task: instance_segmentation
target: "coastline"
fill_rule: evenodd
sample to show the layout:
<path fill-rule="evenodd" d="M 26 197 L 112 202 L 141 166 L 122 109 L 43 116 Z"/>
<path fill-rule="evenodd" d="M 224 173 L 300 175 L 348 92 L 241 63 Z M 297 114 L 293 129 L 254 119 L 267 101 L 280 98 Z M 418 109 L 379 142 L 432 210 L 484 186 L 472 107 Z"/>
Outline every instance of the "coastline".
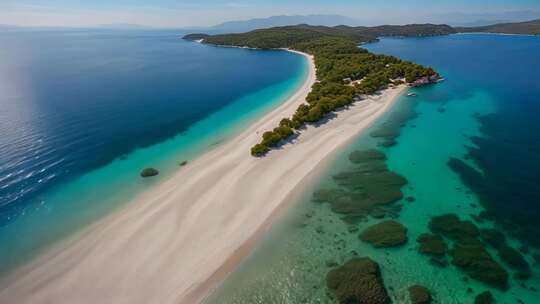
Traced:
<path fill-rule="evenodd" d="M 510 36 L 517 36 L 536 37 L 540 37 L 540 34 L 521 34 L 507 33 L 487 32 L 459 32 L 454 34 L 455 35 L 482 35 L 482 34 L 486 35 L 491 35 Z"/>
<path fill-rule="evenodd" d="M 198 303 L 248 254 L 253 244 L 271 222 L 272 217 L 298 185 L 336 150 L 350 141 L 391 107 L 406 87 L 384 90 L 381 95 L 363 100 L 338 113 L 337 117 L 320 126 L 308 126 L 295 141 L 269 153 L 265 158 L 254 158 L 249 155 L 249 148 L 259 140 L 260 134 L 276 125 L 281 118 L 291 116 L 299 104 L 303 103 L 315 80 L 315 70 L 313 60 L 310 56 L 300 53 L 309 59 L 309 74 L 301 88 L 283 104 L 256 122 L 230 141 L 198 158 L 163 183 L 144 193 L 123 209 L 95 224 L 76 237 L 59 245 L 7 278 L 0 291 L 0 302 L 45 303 L 62 301 L 84 303 L 81 299 L 92 299 L 86 301 L 106 303 Z"/>

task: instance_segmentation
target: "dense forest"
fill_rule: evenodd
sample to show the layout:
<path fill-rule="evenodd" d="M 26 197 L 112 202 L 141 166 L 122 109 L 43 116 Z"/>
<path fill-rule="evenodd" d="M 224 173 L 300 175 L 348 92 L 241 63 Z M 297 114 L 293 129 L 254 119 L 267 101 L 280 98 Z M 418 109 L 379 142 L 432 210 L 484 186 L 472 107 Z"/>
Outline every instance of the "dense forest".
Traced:
<path fill-rule="evenodd" d="M 367 95 L 372 94 L 391 85 L 398 85 L 404 83 L 427 83 L 435 81 L 439 78 L 438 74 L 431 68 L 404 61 L 391 56 L 373 54 L 364 49 L 358 47 L 358 43 L 375 40 L 374 36 L 366 36 L 351 28 L 335 27 L 335 28 L 300 25 L 257 30 L 241 34 L 232 34 L 209 36 L 201 34 L 196 34 L 184 37 L 188 39 L 204 39 L 204 43 L 220 45 L 248 47 L 265 49 L 286 48 L 310 54 L 314 56 L 318 80 L 313 86 L 306 99 L 306 103 L 300 105 L 292 117 L 283 118 L 275 129 L 264 132 L 260 143 L 251 148 L 252 156 L 263 156 L 271 149 L 277 147 L 303 128 L 306 124 L 320 121 L 329 113 L 349 105 Z"/>
<path fill-rule="evenodd" d="M 376 40 L 379 37 L 403 36 L 404 37 L 419 37 L 445 35 L 456 33 L 484 32 L 491 33 L 522 34 L 540 35 L 540 19 L 525 22 L 503 23 L 478 27 L 452 27 L 448 25 L 420 24 L 398 25 L 386 25 L 371 27 L 366 27 L 360 26 L 356 27 L 344 26 L 329 27 L 321 26 L 299 25 L 268 29 L 258 30 L 251 32 L 255 37 L 262 31 L 274 31 L 286 30 L 290 31 L 297 30 L 307 30 L 321 34 L 334 36 L 337 35 L 352 38 L 364 42 Z M 233 34 L 211 36 L 214 42 L 222 41 L 231 41 L 237 37 Z M 191 40 L 197 40 L 211 37 L 205 34 L 190 34 L 183 38 Z"/>
<path fill-rule="evenodd" d="M 322 26 L 314 26 L 302 24 L 303 25 L 286 26 L 255 30 L 247 33 L 235 34 L 208 35 L 204 34 L 193 34 L 187 35 L 183 38 L 190 40 L 195 40 L 204 39 L 206 43 L 218 45 L 226 45 L 243 46 L 259 48 L 279 48 L 288 47 L 292 44 L 311 40 L 311 39 L 325 37 L 341 37 L 353 40 L 357 42 L 365 42 L 376 41 L 377 37 L 388 36 L 401 36 L 414 37 L 444 35 L 455 33 L 457 31 L 448 25 L 416 24 L 400 26 L 356 27 L 342 26 L 330 27 Z"/>
<path fill-rule="evenodd" d="M 540 19 L 531 21 L 511 23 L 504 23 L 486 26 L 478 27 L 465 27 L 455 28 L 459 32 L 483 32 L 492 33 L 515 34 L 519 34 L 540 35 Z"/>

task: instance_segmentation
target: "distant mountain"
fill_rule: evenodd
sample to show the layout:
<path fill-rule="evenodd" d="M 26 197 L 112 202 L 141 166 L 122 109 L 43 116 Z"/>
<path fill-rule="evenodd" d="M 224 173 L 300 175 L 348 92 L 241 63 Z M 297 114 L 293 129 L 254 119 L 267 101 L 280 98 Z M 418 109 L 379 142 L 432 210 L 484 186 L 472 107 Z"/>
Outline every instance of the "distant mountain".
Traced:
<path fill-rule="evenodd" d="M 96 27 L 108 29 L 129 30 L 134 30 L 149 29 L 153 28 L 147 26 L 135 24 L 123 24 L 119 23 L 117 24 L 104 24 Z"/>
<path fill-rule="evenodd" d="M 540 17 L 540 10 L 523 10 L 519 11 L 486 12 L 453 12 L 438 14 L 434 14 L 430 16 L 429 21 L 431 22 L 448 24 L 452 26 L 467 27 L 473 27 L 484 26 L 502 23 L 521 22 L 537 19 Z"/>
<path fill-rule="evenodd" d="M 359 25 L 360 21 L 356 19 L 339 15 L 296 15 L 288 16 L 285 15 L 281 16 L 274 16 L 266 18 L 262 18 L 239 21 L 230 21 L 211 27 L 210 30 L 232 33 L 237 32 L 245 32 L 257 29 L 269 28 L 283 26 L 303 24 L 326 26 L 348 25 L 351 26 Z"/>
<path fill-rule="evenodd" d="M 524 22 L 506 23 L 501 23 L 492 25 L 477 27 L 457 27 L 456 30 L 460 32 L 484 32 L 491 33 L 514 34 L 519 34 L 540 35 L 540 19 L 536 20 L 528 21 Z"/>

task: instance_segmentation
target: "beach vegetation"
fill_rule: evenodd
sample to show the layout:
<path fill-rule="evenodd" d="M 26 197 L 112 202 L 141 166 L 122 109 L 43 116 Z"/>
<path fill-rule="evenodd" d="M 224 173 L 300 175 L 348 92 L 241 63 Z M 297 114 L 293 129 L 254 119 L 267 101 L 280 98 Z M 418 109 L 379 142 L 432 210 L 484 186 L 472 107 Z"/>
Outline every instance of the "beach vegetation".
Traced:
<path fill-rule="evenodd" d="M 262 144 L 257 144 L 251 148 L 251 152 L 252 156 L 260 157 L 261 156 L 265 155 L 269 150 L 270 149 L 266 146 Z"/>

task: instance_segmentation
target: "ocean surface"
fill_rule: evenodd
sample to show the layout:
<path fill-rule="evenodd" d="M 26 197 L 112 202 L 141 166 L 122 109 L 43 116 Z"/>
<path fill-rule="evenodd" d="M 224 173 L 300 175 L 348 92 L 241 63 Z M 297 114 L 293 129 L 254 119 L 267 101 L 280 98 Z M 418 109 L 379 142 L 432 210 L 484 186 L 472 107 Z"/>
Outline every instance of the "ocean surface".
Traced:
<path fill-rule="evenodd" d="M 395 107 L 383 118 L 351 144 L 335 155 L 314 174 L 303 192 L 291 198 L 289 205 L 254 251 L 206 301 L 210 303 L 335 303 L 335 293 L 326 286 L 326 274 L 354 257 L 369 257 L 379 264 L 385 285 L 393 303 L 410 303 L 408 288 L 419 283 L 430 290 L 436 303 L 446 304 L 473 303 L 475 295 L 489 290 L 499 303 L 540 303 L 540 173 L 540 128 L 538 122 L 540 111 L 540 83 L 537 78 L 540 67 L 540 37 L 481 34 L 462 34 L 441 37 L 421 38 L 389 38 L 364 46 L 372 52 L 393 55 L 422 64 L 433 66 L 447 81 L 421 88 L 410 89 L 417 97 L 402 96 Z M 406 178 L 408 183 L 401 188 L 404 198 L 386 207 L 376 215 L 351 217 L 316 200 L 314 194 L 322 189 L 345 191 L 339 184 L 344 173 L 354 172 L 355 165 L 348 159 L 352 151 L 371 149 L 382 151 L 386 156 L 385 164 L 389 170 Z M 472 275 L 470 271 L 454 265 L 451 253 L 458 243 L 445 235 L 443 239 L 451 250 L 441 260 L 419 253 L 418 235 L 430 232 L 429 224 L 433 217 L 451 213 L 481 229 L 496 229 L 504 238 L 505 248 L 515 249 L 511 258 L 504 259 L 500 249 L 482 237 L 480 243 L 489 257 L 509 274 L 507 288 L 489 286 L 474 277 L 494 273 L 489 271 Z M 391 218 L 406 227 L 408 239 L 406 245 L 390 248 L 376 248 L 359 239 L 359 234 L 371 225 Z M 381 147 L 381 139 L 372 136 L 372 132 L 395 125 L 400 126 L 396 146 Z"/>
<path fill-rule="evenodd" d="M 281 51 L 258 51 L 207 46 L 181 40 L 182 33 L 171 31 L 71 30 L 36 31 L 0 31 L 0 245 L 0 274 L 12 269 L 48 246 L 111 212 L 143 191 L 181 168 L 180 164 L 213 147 L 242 130 L 242 126 L 276 107 L 299 88 L 307 75 L 307 62 L 301 56 Z M 160 176 L 143 180 L 138 173 L 147 166 L 157 168 Z"/>

